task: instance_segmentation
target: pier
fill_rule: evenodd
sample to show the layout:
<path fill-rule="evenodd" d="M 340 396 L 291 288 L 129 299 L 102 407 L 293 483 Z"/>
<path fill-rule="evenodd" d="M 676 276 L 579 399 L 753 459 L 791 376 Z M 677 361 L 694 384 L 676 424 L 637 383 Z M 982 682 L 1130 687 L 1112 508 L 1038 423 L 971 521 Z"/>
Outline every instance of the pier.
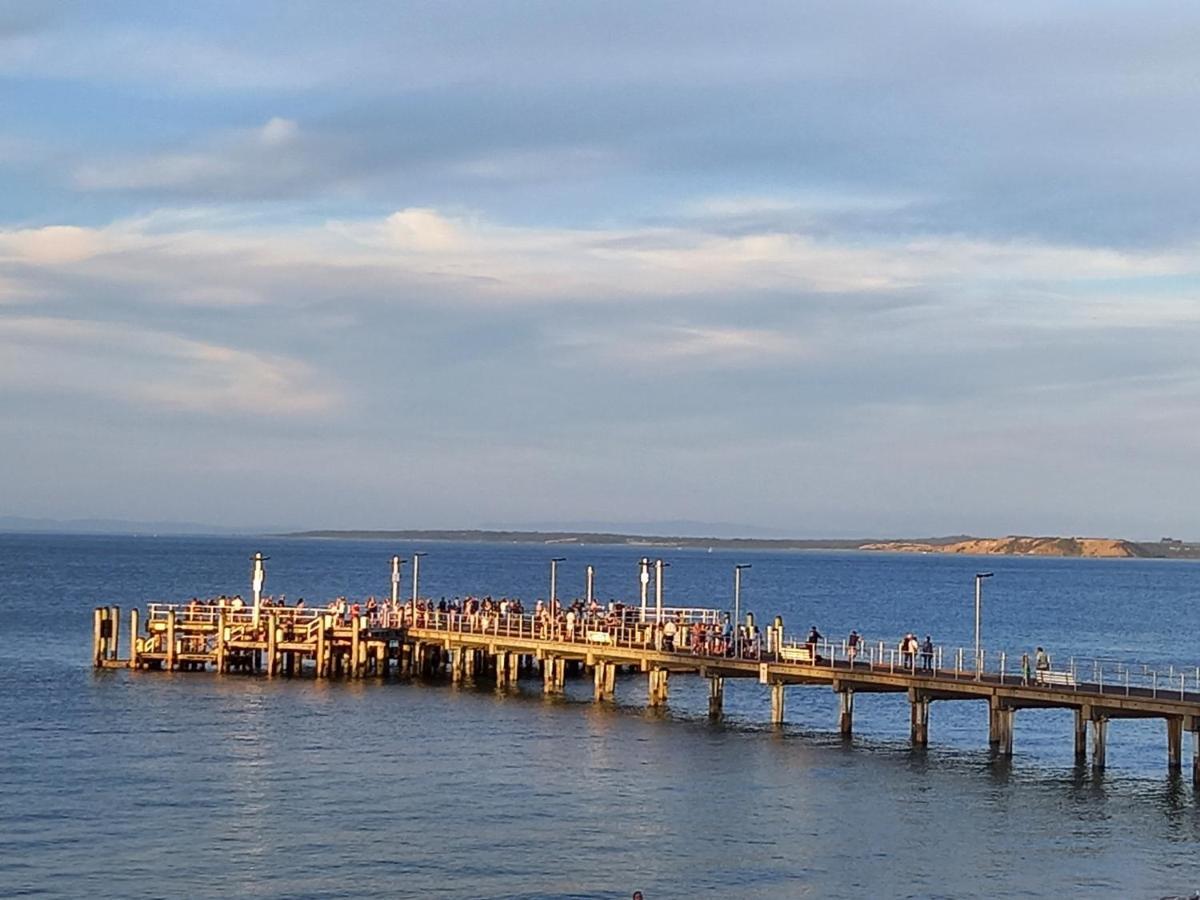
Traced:
<path fill-rule="evenodd" d="M 1184 732 L 1192 734 L 1192 780 L 1200 788 L 1200 669 L 1155 668 L 1101 660 L 1074 660 L 1060 669 L 1031 670 L 1027 663 L 1018 667 L 1004 654 L 934 648 L 932 653 L 909 652 L 883 643 L 808 642 L 786 637 L 781 618 L 759 630 L 750 614 L 732 642 L 721 637 L 727 614 L 718 609 L 665 607 L 644 605 L 602 608 L 592 602 L 584 614 L 441 610 L 426 600 L 398 601 L 394 576 L 393 597 L 370 611 L 276 606 L 260 601 L 261 578 L 255 580 L 255 605 L 200 602 L 149 605 L 145 611 L 130 609 L 125 630 L 120 607 L 104 606 L 94 609 L 93 660 L 95 667 L 156 671 L 242 673 L 271 677 L 359 678 L 440 677 L 455 683 L 487 677 L 506 689 L 522 678 L 538 678 L 546 695 L 562 694 L 567 676 L 590 678 L 596 703 L 613 700 L 618 677 L 645 679 L 647 706 L 667 706 L 673 677 L 706 678 L 709 716 L 722 716 L 726 679 L 744 679 L 770 693 L 770 722 L 785 723 L 788 691 L 799 687 L 829 688 L 839 696 L 836 730 L 847 739 L 854 733 L 855 696 L 864 693 L 896 694 L 910 705 L 910 741 L 915 748 L 927 746 L 935 729 L 931 709 L 937 701 L 974 701 L 988 705 L 988 745 L 998 757 L 1012 757 L 1015 715 L 1022 710 L 1069 709 L 1075 713 L 1071 739 L 1077 765 L 1105 769 L 1109 721 L 1148 717 L 1164 721 L 1168 770 L 1182 770 Z"/>

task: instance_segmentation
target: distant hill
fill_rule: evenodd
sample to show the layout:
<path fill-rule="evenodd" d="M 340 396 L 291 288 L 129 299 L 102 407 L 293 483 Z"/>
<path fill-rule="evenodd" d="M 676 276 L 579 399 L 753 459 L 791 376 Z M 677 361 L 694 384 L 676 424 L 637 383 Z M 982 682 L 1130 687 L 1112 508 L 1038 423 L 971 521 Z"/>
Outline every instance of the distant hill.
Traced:
<path fill-rule="evenodd" d="M 863 544 L 860 549 L 871 551 L 944 553 L 975 555 L 1007 555 L 1106 558 L 1200 558 L 1200 544 L 1186 544 L 1180 541 L 1165 540 L 1155 543 L 1142 543 L 1119 539 L 1096 538 L 1007 536 L 1003 538 L 969 538 L 949 543 L 939 542 L 888 541 Z"/>
<path fill-rule="evenodd" d="M 292 532 L 283 536 L 303 538 L 414 541 L 445 541 L 497 543 L 577 544 L 714 549 L 775 550 L 838 550 L 1072 557 L 1119 558 L 1200 558 L 1200 544 L 1166 539 L 1151 544 L 1114 539 L 1062 537 L 1031 537 L 979 538 L 963 535 L 914 539 L 810 539 L 673 536 L 609 532 L 461 529 L 456 530 L 319 530 Z"/>

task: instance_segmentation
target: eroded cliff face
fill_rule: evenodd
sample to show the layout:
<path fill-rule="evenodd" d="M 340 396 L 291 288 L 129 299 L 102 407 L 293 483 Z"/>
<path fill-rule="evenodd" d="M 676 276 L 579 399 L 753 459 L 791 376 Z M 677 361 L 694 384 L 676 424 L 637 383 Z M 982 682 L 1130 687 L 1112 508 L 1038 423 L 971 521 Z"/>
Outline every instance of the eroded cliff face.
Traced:
<path fill-rule="evenodd" d="M 1136 546 L 1126 540 L 1100 538 L 1029 537 L 1010 536 L 1002 538 L 988 538 L 972 539 L 946 544 L 939 544 L 904 542 L 886 542 L 863 545 L 860 549 L 899 552 L 953 553 L 979 555 L 997 554 L 1002 555 L 1034 555 L 1068 557 L 1123 558 L 1143 556 Z"/>

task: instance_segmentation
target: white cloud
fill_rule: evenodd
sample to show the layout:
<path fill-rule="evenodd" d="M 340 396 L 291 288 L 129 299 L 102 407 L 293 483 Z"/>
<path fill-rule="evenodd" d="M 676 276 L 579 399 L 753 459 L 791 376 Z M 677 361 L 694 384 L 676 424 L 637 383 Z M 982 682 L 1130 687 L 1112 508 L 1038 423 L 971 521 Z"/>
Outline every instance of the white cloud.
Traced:
<path fill-rule="evenodd" d="M 114 399 L 139 408 L 215 415 L 252 414 L 268 418 L 321 415 L 332 410 L 338 402 L 338 392 L 304 362 L 278 355 L 196 340 L 149 328 L 96 321 L 38 316 L 0 317 L 0 382 L 6 391 L 82 395 L 103 399 Z"/>

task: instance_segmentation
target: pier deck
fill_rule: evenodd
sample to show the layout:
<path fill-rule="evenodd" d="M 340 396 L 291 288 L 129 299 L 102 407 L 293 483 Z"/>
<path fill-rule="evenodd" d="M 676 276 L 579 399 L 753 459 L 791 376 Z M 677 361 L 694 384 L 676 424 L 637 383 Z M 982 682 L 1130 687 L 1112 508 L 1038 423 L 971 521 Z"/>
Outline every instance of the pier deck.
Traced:
<path fill-rule="evenodd" d="M 540 672 L 546 694 L 562 693 L 567 673 L 591 673 L 596 701 L 612 700 L 618 670 L 645 674 L 649 705 L 667 704 L 671 675 L 688 674 L 709 680 L 709 714 L 722 715 L 725 679 L 749 679 L 771 690 L 771 722 L 785 721 L 785 687 L 796 685 L 826 686 L 839 695 L 838 730 L 847 737 L 853 733 L 854 696 L 859 693 L 903 693 L 910 704 L 911 742 L 923 747 L 929 740 L 930 705 L 935 701 L 983 701 L 989 705 L 989 743 L 999 756 L 1012 755 L 1014 714 L 1020 709 L 1059 708 L 1075 712 L 1074 747 L 1077 764 L 1087 763 L 1089 736 L 1093 768 L 1105 768 L 1108 721 L 1123 718 L 1161 718 L 1166 724 L 1168 768 L 1181 769 L 1183 732 L 1193 733 L 1193 781 L 1200 787 L 1200 674 L 1123 667 L 1105 681 L 1106 666 L 1098 663 L 1050 672 L 1012 673 L 1003 655 L 991 657 L 996 667 L 965 665 L 961 650 L 947 665 L 941 648 L 927 658 L 877 645 L 851 653 L 844 645 L 786 642 L 780 624 L 766 628 L 766 646 L 753 645 L 738 655 L 665 645 L 661 631 L 627 617 L 582 618 L 569 630 L 559 621 L 531 616 L 444 613 L 411 605 L 349 619 L 322 608 L 265 607 L 259 611 L 195 604 L 151 604 L 140 630 L 140 610 L 131 610 L 127 655 L 120 656 L 120 608 L 103 606 L 95 610 L 93 649 L 95 666 L 162 670 L 236 672 L 294 676 L 347 677 L 448 674 L 455 681 L 486 674 L 502 686 L 515 684 L 521 673 Z M 702 619 L 711 626 L 718 614 L 710 610 L 678 613 L 681 639 Z"/>

